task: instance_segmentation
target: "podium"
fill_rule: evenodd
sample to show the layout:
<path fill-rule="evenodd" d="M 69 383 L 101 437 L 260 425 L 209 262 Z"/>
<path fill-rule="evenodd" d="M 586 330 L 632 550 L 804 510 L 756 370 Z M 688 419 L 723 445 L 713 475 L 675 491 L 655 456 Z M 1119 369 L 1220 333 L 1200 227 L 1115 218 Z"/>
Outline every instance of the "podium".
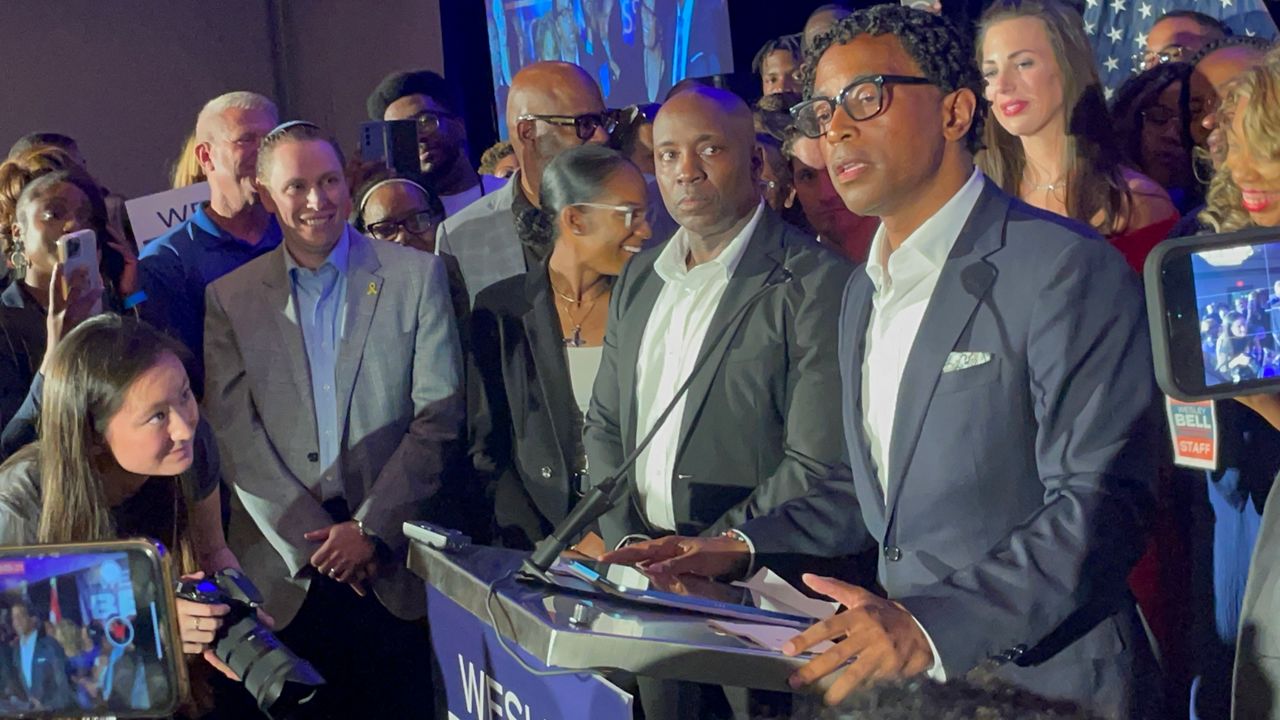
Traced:
<path fill-rule="evenodd" d="M 703 615 L 643 606 L 598 595 L 581 594 L 517 581 L 513 575 L 526 553 L 482 546 L 443 551 L 416 540 L 410 540 L 408 567 L 427 583 L 427 605 L 433 645 L 443 673 L 449 720 L 490 720 L 497 717 L 519 720 L 608 720 L 632 718 L 632 697 L 591 668 L 611 669 L 638 675 L 788 692 L 786 680 L 802 661 L 751 646 L 743 639 L 714 630 Z M 498 642 L 498 634 L 525 663 L 517 662 Z M 584 670 L 579 673 L 544 675 L 565 670 Z M 489 587 L 497 580 L 494 596 Z"/>

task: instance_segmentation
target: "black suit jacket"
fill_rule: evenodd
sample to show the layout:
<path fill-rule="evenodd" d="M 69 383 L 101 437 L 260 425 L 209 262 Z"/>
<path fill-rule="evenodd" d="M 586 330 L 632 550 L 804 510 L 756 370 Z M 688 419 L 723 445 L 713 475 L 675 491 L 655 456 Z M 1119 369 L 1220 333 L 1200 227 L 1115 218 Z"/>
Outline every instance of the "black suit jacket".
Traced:
<path fill-rule="evenodd" d="M 470 457 L 489 509 L 507 546 L 528 547 L 545 536 L 566 516 L 580 489 L 577 458 L 580 441 L 573 416 L 575 405 L 560 327 L 545 262 L 532 271 L 499 281 L 479 293 L 471 320 L 472 340 L 469 368 Z"/>
<path fill-rule="evenodd" d="M 683 535 L 718 534 L 802 494 L 835 472 L 847 472 L 838 405 L 841 383 L 837 355 L 838 320 L 841 292 L 854 266 L 787 224 L 766 206 L 712 319 L 702 348 L 685 350 L 709 359 L 694 377 L 682 416 L 667 419 L 680 424 L 680 441 L 672 480 L 677 532 Z M 614 287 L 603 357 L 586 423 L 585 438 L 593 483 L 615 473 L 637 442 L 636 390 L 637 362 L 645 327 L 664 283 L 653 266 L 664 245 L 645 251 L 628 263 Z M 630 500 L 619 504 L 600 523 L 607 544 L 631 533 L 661 534 L 642 517 L 633 491 Z M 718 344 L 707 346 L 766 285 L 774 285 L 736 319 Z M 628 483 L 635 488 L 634 472 L 628 472 Z M 858 548 L 843 548 L 852 555 Z"/>

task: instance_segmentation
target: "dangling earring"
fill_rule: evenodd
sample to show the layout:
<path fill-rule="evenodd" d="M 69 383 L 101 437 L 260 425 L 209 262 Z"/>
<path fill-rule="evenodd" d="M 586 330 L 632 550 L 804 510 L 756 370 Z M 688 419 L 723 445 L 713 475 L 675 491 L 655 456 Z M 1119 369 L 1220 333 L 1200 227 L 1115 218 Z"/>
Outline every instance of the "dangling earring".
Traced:
<path fill-rule="evenodd" d="M 28 260 L 21 250 L 13 250 L 10 255 L 10 260 L 13 270 L 13 280 L 20 281 L 24 279 L 26 271 L 29 266 Z"/>

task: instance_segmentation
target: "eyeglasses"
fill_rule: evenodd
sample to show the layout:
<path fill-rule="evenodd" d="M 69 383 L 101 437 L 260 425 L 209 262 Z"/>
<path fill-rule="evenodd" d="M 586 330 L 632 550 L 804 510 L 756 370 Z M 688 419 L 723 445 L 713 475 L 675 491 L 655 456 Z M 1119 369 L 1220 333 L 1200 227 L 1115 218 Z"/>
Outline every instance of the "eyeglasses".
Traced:
<path fill-rule="evenodd" d="M 394 240 L 402 229 L 407 232 L 414 235 L 422 235 L 433 229 L 438 223 L 440 219 L 430 211 L 422 211 L 398 220 L 386 220 L 367 225 L 366 230 L 371 237 L 381 240 Z"/>
<path fill-rule="evenodd" d="M 572 207 L 584 207 L 600 209 L 612 210 L 623 214 L 623 225 L 629 230 L 634 228 L 634 223 L 640 218 L 644 217 L 644 209 L 635 206 L 625 205 L 612 205 L 599 203 L 583 202 L 573 204 Z"/>
<path fill-rule="evenodd" d="M 418 129 L 427 134 L 431 134 L 435 132 L 440 128 L 443 119 L 456 117 L 453 114 L 436 111 L 422 111 L 406 119 L 414 120 L 417 124 Z"/>
<path fill-rule="evenodd" d="M 790 111 L 797 131 L 809 138 L 818 138 L 825 134 L 834 118 L 835 109 L 838 105 L 854 121 L 866 121 L 878 115 L 884 110 L 884 86 L 889 85 L 932 85 L 934 81 L 921 77 L 879 74 L 859 77 L 842 89 L 836 97 L 816 97 L 792 107 Z"/>
<path fill-rule="evenodd" d="M 546 114 L 525 114 L 518 117 L 519 121 L 532 120 L 540 121 L 559 126 L 573 126 L 578 139 L 585 141 L 590 139 L 595 133 L 598 128 L 603 128 L 606 134 L 611 134 L 616 127 L 617 121 L 605 113 L 586 113 L 577 116 Z"/>
<path fill-rule="evenodd" d="M 1188 48 L 1182 45 L 1172 44 L 1156 52 L 1145 52 L 1135 53 L 1132 57 L 1134 73 L 1138 74 L 1162 64 L 1181 61 Z"/>

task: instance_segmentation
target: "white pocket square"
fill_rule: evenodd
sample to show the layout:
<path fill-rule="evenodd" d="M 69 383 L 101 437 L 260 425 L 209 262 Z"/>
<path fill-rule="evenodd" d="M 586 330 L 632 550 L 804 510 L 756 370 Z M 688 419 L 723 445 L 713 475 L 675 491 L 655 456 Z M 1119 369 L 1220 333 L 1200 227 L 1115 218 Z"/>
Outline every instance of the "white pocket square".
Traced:
<path fill-rule="evenodd" d="M 983 352 L 951 352 L 948 356 L 942 371 L 945 374 L 983 365 L 989 363 L 993 357 L 991 353 Z"/>

